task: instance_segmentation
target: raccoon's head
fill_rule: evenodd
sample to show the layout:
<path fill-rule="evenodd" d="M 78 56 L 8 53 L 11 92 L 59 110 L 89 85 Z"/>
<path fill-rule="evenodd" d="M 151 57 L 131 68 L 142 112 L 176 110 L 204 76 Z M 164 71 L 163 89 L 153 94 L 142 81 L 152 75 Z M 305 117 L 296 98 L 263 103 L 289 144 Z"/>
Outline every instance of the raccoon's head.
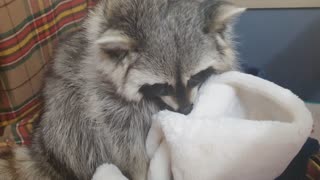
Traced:
<path fill-rule="evenodd" d="M 233 20 L 246 9 L 239 8 L 229 3 L 212 0 L 200 2 L 193 0 L 109 0 L 101 2 L 89 18 L 86 25 L 88 37 L 91 42 L 91 55 L 95 57 L 96 68 L 115 86 L 119 95 L 130 101 L 139 101 L 143 98 L 154 99 L 165 107 L 187 114 L 191 111 L 193 101 L 199 87 L 209 76 L 237 68 L 231 35 Z"/>

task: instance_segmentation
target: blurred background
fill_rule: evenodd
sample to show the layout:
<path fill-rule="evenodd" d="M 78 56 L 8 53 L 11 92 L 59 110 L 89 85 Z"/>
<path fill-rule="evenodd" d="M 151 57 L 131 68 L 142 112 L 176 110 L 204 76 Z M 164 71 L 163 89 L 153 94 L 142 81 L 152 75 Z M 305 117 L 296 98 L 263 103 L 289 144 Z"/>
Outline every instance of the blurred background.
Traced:
<path fill-rule="evenodd" d="M 241 16 L 235 28 L 237 36 L 239 57 L 242 62 L 251 68 L 257 68 L 261 76 L 291 90 L 298 95 L 304 100 L 308 102 L 320 102 L 320 8 L 297 8 L 293 9 L 250 9 Z"/>

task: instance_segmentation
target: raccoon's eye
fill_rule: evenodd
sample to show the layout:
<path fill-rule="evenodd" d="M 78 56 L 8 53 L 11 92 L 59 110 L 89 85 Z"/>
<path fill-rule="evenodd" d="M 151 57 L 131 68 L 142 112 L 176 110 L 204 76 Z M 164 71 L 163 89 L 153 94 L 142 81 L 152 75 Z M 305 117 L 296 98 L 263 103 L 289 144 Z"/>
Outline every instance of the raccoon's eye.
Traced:
<path fill-rule="evenodd" d="M 188 82 L 187 86 L 190 88 L 193 88 L 201 84 L 207 80 L 211 75 L 215 73 L 215 70 L 214 69 L 210 67 L 211 68 L 209 68 L 205 70 L 201 71 L 198 73 L 192 76 L 191 77 Z"/>
<path fill-rule="evenodd" d="M 116 61 L 118 62 L 122 60 L 127 56 L 129 51 L 128 50 L 118 49 L 111 49 L 113 50 L 107 49 L 103 49 L 104 53 L 108 55 L 111 59 Z"/>
<path fill-rule="evenodd" d="M 102 33 L 95 43 L 96 44 L 97 44 L 103 54 L 113 61 L 117 63 L 121 62 L 128 54 L 134 47 L 134 41 L 126 35 L 125 34 L 124 32 L 112 29 L 110 29 L 103 33 Z"/>
<path fill-rule="evenodd" d="M 142 86 L 139 91 L 147 97 L 156 97 L 172 95 L 174 92 L 174 91 L 173 87 L 167 84 L 159 84 L 149 85 L 147 84 Z"/>

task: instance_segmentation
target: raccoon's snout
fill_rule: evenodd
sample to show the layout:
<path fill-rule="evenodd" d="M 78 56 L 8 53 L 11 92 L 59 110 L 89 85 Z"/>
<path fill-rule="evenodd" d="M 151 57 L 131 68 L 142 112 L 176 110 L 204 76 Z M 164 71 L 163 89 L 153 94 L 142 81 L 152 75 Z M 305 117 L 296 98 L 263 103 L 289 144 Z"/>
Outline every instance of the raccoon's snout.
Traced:
<path fill-rule="evenodd" d="M 179 108 L 178 111 L 178 112 L 182 114 L 187 115 L 191 112 L 193 108 L 193 104 L 189 104 L 191 105 L 187 105 Z"/>

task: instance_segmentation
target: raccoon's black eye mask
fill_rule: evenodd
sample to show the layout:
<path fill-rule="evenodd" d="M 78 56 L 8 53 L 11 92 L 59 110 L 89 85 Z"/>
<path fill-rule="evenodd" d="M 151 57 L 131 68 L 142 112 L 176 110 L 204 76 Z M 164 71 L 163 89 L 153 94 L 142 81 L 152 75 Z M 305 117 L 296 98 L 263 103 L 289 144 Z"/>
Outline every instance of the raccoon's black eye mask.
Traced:
<path fill-rule="evenodd" d="M 155 84 L 151 85 L 147 84 L 142 86 L 139 90 L 140 94 L 141 93 L 148 98 L 152 98 L 157 97 L 174 95 L 174 88 L 170 85 L 166 83 L 167 84 Z M 207 80 L 211 75 L 215 73 L 215 70 L 212 68 L 208 68 L 208 69 L 201 71 L 198 73 L 192 76 L 191 77 L 188 82 L 187 86 L 189 87 L 187 88 L 193 88 L 201 84 Z"/>
<path fill-rule="evenodd" d="M 171 85 L 167 84 L 160 84 L 148 85 L 148 84 L 142 86 L 139 91 L 146 97 L 154 100 L 159 106 L 161 110 L 168 109 L 166 110 L 174 111 L 174 109 L 162 101 L 160 97 L 163 96 L 167 96 L 174 95 L 174 89 Z"/>
<path fill-rule="evenodd" d="M 155 98 L 153 98 L 153 99 L 158 106 L 159 106 L 160 110 L 165 110 L 174 111 L 175 113 L 175 110 L 173 108 L 162 101 L 161 98 L 157 97 Z"/>
<path fill-rule="evenodd" d="M 166 96 L 173 95 L 174 93 L 174 89 L 171 85 L 167 84 L 156 84 L 152 85 L 143 85 L 140 89 L 139 91 L 145 96 L 149 98 L 159 97 L 162 96 Z"/>
<path fill-rule="evenodd" d="M 205 70 L 201 71 L 198 73 L 192 76 L 191 77 L 188 82 L 187 86 L 190 88 L 192 88 L 202 84 L 204 82 L 212 75 L 216 72 L 215 71 L 214 69 L 210 67 L 211 68 L 209 68 Z"/>

